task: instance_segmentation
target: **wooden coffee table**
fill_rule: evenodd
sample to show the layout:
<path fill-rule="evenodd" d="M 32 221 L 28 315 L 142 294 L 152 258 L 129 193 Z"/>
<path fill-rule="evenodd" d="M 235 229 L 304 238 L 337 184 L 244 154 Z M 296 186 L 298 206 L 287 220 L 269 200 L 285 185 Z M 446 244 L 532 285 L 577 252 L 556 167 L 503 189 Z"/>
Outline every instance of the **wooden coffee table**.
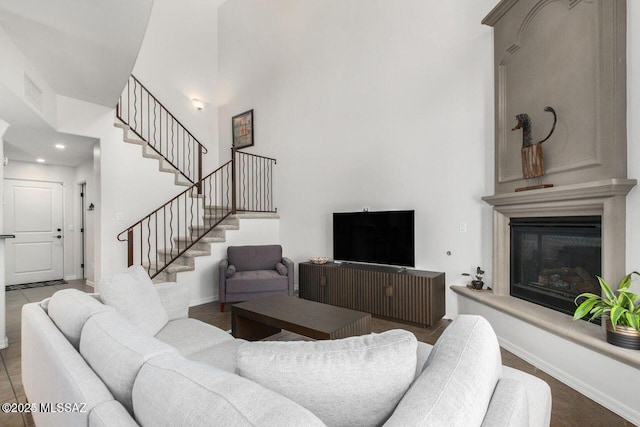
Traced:
<path fill-rule="evenodd" d="M 260 340 L 277 333 L 283 329 L 315 339 L 335 339 L 371 333 L 371 314 L 288 296 L 272 296 L 243 302 L 232 306 L 232 333 L 234 337 L 252 341 Z"/>

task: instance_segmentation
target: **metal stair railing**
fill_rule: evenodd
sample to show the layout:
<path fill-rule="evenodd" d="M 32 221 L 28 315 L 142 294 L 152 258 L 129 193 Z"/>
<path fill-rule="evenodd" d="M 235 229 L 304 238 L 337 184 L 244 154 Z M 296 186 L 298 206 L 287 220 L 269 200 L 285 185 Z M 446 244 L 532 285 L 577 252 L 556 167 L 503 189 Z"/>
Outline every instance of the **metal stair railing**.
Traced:
<path fill-rule="evenodd" d="M 239 211 L 250 212 L 277 212 L 273 200 L 273 168 L 276 163 L 276 159 L 239 152 L 234 150 L 232 159 L 207 176 L 124 230 L 117 236 L 118 240 L 127 242 L 127 265 L 141 264 L 146 268 L 151 278 L 157 276 L 187 251 L 196 245 L 218 225 L 231 215 Z"/>
<path fill-rule="evenodd" d="M 162 157 L 167 164 L 178 171 L 192 184 L 196 184 L 202 180 L 202 156 L 208 151 L 182 124 L 135 76 L 131 75 L 119 99 L 116 109 L 116 116 L 121 121 L 136 135 L 158 154 Z"/>

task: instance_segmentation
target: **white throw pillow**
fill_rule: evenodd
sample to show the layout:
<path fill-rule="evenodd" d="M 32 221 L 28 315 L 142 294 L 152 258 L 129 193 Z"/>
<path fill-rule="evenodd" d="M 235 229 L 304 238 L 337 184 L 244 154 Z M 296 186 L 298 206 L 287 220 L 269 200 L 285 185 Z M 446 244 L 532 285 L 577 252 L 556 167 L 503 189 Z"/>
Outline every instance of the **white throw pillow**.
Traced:
<path fill-rule="evenodd" d="M 186 360 L 180 357 L 162 356 L 153 358 L 143 365 L 136 378 L 132 391 L 135 419 L 141 426 L 164 427 L 186 426 L 209 427 L 320 427 L 324 424 L 309 411 L 294 402 L 255 383 L 231 373 L 206 364 Z"/>
<path fill-rule="evenodd" d="M 329 426 L 380 425 L 388 418 L 414 379 L 417 355 L 417 340 L 413 334 L 404 330 L 393 330 L 380 334 L 372 334 L 330 341 L 302 342 L 254 342 L 244 344 L 238 348 L 237 363 L 238 374 L 278 393 L 308 409 Z"/>
<path fill-rule="evenodd" d="M 104 303 L 116 309 L 121 315 L 144 333 L 150 336 L 155 336 L 167 323 L 169 319 L 150 277 L 142 266 L 138 265 L 129 267 L 125 272 L 102 278 L 99 283 L 99 289 L 101 297 Z"/>

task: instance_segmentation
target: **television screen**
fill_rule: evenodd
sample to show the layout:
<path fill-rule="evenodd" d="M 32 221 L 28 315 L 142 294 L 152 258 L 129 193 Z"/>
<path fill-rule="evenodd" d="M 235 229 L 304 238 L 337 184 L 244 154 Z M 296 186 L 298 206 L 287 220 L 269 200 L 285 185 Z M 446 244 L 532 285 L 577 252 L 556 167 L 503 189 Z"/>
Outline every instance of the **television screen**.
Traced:
<path fill-rule="evenodd" d="M 335 260 L 415 267 L 414 232 L 414 210 L 400 211 L 361 212 L 339 213 L 333 213 L 333 255 Z"/>

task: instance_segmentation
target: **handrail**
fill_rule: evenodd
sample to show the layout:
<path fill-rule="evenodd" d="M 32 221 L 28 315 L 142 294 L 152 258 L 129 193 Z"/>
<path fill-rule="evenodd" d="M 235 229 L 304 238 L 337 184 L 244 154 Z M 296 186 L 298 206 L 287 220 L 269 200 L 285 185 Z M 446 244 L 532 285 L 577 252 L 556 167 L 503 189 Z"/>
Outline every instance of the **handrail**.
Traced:
<path fill-rule="evenodd" d="M 134 227 L 141 224 L 142 222 L 146 220 L 156 212 L 160 210 L 164 207 L 193 191 L 194 187 L 198 184 L 194 184 L 187 189 L 180 193 L 170 200 L 165 203 L 143 218 L 137 222 L 133 224 L 126 229 L 119 233 L 117 237 L 119 241 L 127 241 L 120 238 L 120 237 L 129 230 Z M 210 174 L 203 178 L 203 181 L 206 180 L 230 164 L 231 161 L 228 161 Z"/>
<path fill-rule="evenodd" d="M 235 151 L 230 160 L 211 173 L 118 234 L 116 239 L 128 242 L 128 265 L 141 264 L 145 266 L 152 279 L 196 244 L 226 218 L 239 211 L 250 212 L 277 212 L 273 202 L 273 167 L 276 163 L 276 159 Z"/>
<path fill-rule="evenodd" d="M 247 212 L 276 212 L 277 210 L 273 204 L 273 166 L 277 164 L 277 160 L 273 158 L 232 150 L 236 175 L 235 173 L 234 178 L 236 179 L 234 205 L 235 210 Z"/>
<path fill-rule="evenodd" d="M 116 109 L 116 117 L 127 125 L 129 129 L 159 155 L 163 158 L 165 162 L 182 174 L 192 185 L 202 180 L 202 155 L 209 152 L 192 134 L 135 76 L 131 75 L 119 99 Z"/>
<path fill-rule="evenodd" d="M 143 264 L 152 279 L 199 241 L 232 213 L 231 205 L 226 187 L 230 181 L 231 161 L 229 161 L 201 180 L 118 234 L 117 239 L 128 243 L 128 265 Z"/>

